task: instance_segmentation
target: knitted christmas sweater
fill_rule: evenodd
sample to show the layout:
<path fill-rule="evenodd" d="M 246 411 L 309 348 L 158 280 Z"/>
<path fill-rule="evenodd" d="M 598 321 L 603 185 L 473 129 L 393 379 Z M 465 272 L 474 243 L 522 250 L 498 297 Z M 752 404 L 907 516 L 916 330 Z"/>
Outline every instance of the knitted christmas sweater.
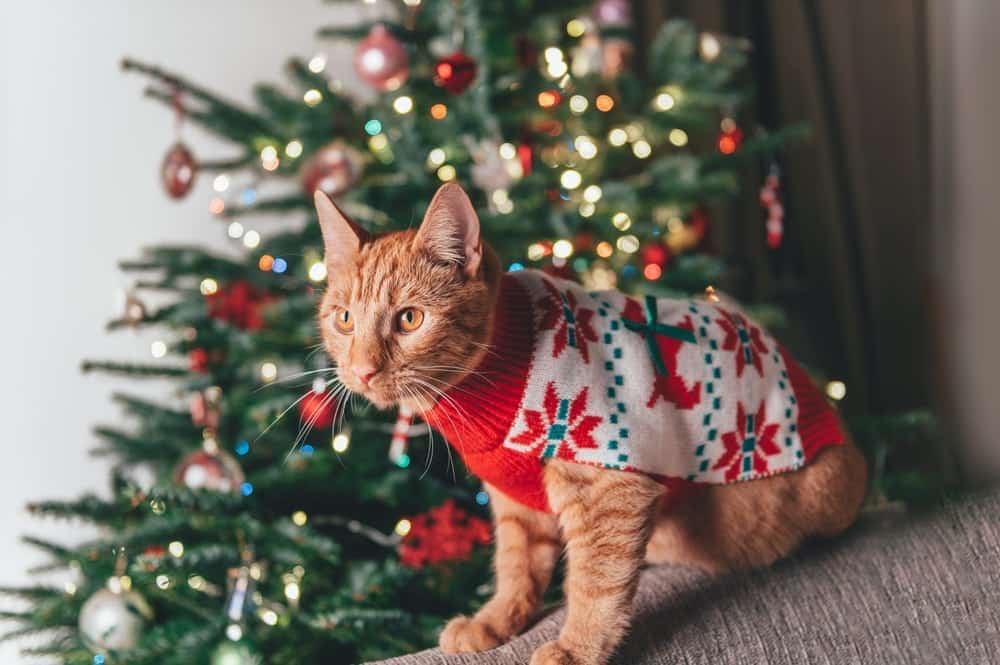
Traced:
<path fill-rule="evenodd" d="M 469 471 L 510 497 L 536 510 L 549 511 L 541 475 L 546 459 L 556 458 L 595 466 L 643 473 L 679 487 L 750 480 L 798 468 L 810 461 L 822 447 L 843 443 L 837 415 L 807 376 L 775 340 L 733 306 L 691 299 L 633 298 L 616 291 L 589 292 L 577 284 L 526 269 L 502 276 L 491 346 L 480 366 L 423 416 L 459 451 Z"/>

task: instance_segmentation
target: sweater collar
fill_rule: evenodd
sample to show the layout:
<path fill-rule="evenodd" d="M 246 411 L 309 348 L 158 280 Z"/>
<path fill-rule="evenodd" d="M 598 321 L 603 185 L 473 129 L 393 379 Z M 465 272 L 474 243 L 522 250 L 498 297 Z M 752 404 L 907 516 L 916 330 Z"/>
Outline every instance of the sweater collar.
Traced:
<path fill-rule="evenodd" d="M 433 408 L 423 414 L 425 421 L 443 434 L 461 455 L 485 452 L 500 446 L 509 432 L 521 403 L 529 374 L 535 339 L 533 304 L 527 291 L 512 274 L 508 273 L 501 276 L 489 348 L 476 369 L 460 382 L 446 392 L 446 398 L 440 398 Z"/>

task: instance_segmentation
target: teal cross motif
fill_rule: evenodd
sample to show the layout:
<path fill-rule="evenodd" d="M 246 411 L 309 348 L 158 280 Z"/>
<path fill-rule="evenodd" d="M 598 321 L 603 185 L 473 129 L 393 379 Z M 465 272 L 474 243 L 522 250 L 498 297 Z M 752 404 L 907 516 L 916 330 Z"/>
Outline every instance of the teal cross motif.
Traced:
<path fill-rule="evenodd" d="M 646 323 L 641 323 L 622 318 L 623 323 L 627 328 L 644 336 L 657 373 L 661 375 L 666 373 L 666 367 L 656 341 L 656 335 L 662 335 L 676 339 L 683 342 L 696 343 L 694 332 L 683 328 L 662 323 L 658 321 L 657 301 L 655 297 L 647 294 L 645 302 Z"/>

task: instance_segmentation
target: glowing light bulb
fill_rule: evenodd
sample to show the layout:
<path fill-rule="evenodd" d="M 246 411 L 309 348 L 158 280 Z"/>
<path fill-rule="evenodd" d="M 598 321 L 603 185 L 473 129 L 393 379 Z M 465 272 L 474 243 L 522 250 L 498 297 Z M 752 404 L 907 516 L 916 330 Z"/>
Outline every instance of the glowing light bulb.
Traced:
<path fill-rule="evenodd" d="M 562 173 L 560 177 L 560 182 L 563 187 L 570 190 L 578 188 L 582 182 L 582 177 L 578 171 L 572 169 L 568 169 Z"/>
<path fill-rule="evenodd" d="M 224 192 L 228 188 L 230 184 L 230 180 L 227 174 L 219 174 L 213 181 L 213 189 L 217 192 Z"/>
<path fill-rule="evenodd" d="M 229 624 L 224 632 L 229 640 L 236 642 L 242 639 L 243 635 L 243 631 L 241 627 L 237 624 Z"/>
<path fill-rule="evenodd" d="M 303 526 L 307 523 L 308 519 L 306 512 L 300 510 L 294 512 L 291 517 L 293 523 L 297 526 Z"/>
<path fill-rule="evenodd" d="M 243 237 L 243 242 L 246 247 L 251 249 L 255 248 L 260 244 L 261 238 L 259 233 L 253 230 L 250 230 L 245 233 Z"/>
<path fill-rule="evenodd" d="M 632 147 L 633 154 L 637 157 L 641 159 L 647 158 L 651 155 L 652 149 L 649 143 L 644 140 L 639 140 L 634 143 Z"/>
<path fill-rule="evenodd" d="M 572 112 L 579 115 L 586 111 L 589 105 L 587 98 L 581 95 L 577 94 L 570 97 L 569 102 L 569 107 Z"/>
<path fill-rule="evenodd" d="M 369 139 L 369 146 L 372 151 L 377 152 L 385 149 L 388 145 L 388 139 L 384 133 L 380 133 L 373 136 Z"/>
<path fill-rule="evenodd" d="M 315 54 L 310 60 L 308 64 L 308 69 L 313 73 L 320 73 L 326 68 L 327 62 L 327 58 L 325 54 Z"/>
<path fill-rule="evenodd" d="M 437 167 L 443 164 L 446 159 L 445 151 L 441 148 L 435 148 L 430 151 L 428 155 L 428 162 L 432 167 Z"/>
<path fill-rule="evenodd" d="M 655 108 L 661 111 L 667 111 L 671 109 L 675 106 L 675 99 L 669 93 L 663 92 L 654 97 L 654 104 Z"/>
<path fill-rule="evenodd" d="M 503 143 L 499 148 L 499 152 L 500 156 L 504 159 L 510 160 L 516 158 L 516 149 L 514 145 L 510 143 Z"/>
<path fill-rule="evenodd" d="M 432 117 L 437 120 L 443 119 L 447 116 L 448 112 L 447 106 L 441 103 L 437 103 L 430 107 L 430 113 Z"/>
<path fill-rule="evenodd" d="M 262 379 L 267 382 L 273 381 L 277 376 L 277 366 L 271 362 L 266 362 L 261 364 L 260 369 L 260 374 Z"/>
<path fill-rule="evenodd" d="M 164 357 L 167 353 L 167 345 L 162 341 L 159 340 L 152 342 L 150 347 L 151 355 L 155 358 L 160 358 Z"/>
<path fill-rule="evenodd" d="M 652 281 L 659 279 L 662 275 L 662 269 L 659 265 L 650 263 L 646 265 L 643 270 L 643 274 L 646 279 Z"/>
<path fill-rule="evenodd" d="M 398 521 L 394 529 L 395 533 L 402 537 L 404 537 L 411 531 L 412 527 L 412 523 L 408 519 L 404 518 Z"/>
<path fill-rule="evenodd" d="M 624 231 L 631 227 L 632 221 L 629 215 L 623 211 L 619 211 L 612 216 L 612 223 L 617 230 Z"/>
<path fill-rule="evenodd" d="M 220 215 L 225 209 L 225 201 L 220 197 L 213 197 L 210 201 L 209 206 L 209 210 L 211 214 Z"/>
<path fill-rule="evenodd" d="M 640 243 L 637 237 L 633 235 L 625 235 L 618 238 L 616 244 L 619 250 L 626 253 L 634 253 L 639 250 Z"/>
<path fill-rule="evenodd" d="M 286 155 L 291 158 L 296 158 L 302 155 L 303 150 L 303 146 L 301 142 L 297 140 L 291 140 L 285 147 L 284 151 Z"/>
<path fill-rule="evenodd" d="M 551 108 L 558 104 L 560 97 L 556 91 L 552 90 L 546 90 L 539 93 L 537 97 L 537 102 L 540 107 L 545 108 Z"/>
<path fill-rule="evenodd" d="M 308 273 L 310 280 L 317 282 L 323 281 L 327 276 L 327 269 L 323 261 L 316 261 L 310 267 Z"/>
<path fill-rule="evenodd" d="M 548 75 L 553 78 L 558 78 L 566 74 L 568 70 L 568 66 L 565 61 L 559 59 L 559 61 L 547 63 L 547 71 Z"/>
<path fill-rule="evenodd" d="M 628 141 L 628 133 L 622 128 L 614 128 L 609 132 L 608 139 L 610 144 L 614 146 L 622 146 Z"/>
<path fill-rule="evenodd" d="M 614 100 L 610 95 L 602 94 L 595 99 L 595 105 L 598 110 L 602 112 L 608 112 L 612 110 L 615 104 Z"/>
<path fill-rule="evenodd" d="M 583 217 L 588 218 L 594 215 L 596 211 L 596 207 L 593 202 L 586 201 L 579 206 L 579 214 Z"/>
<path fill-rule="evenodd" d="M 437 170 L 437 176 L 441 181 L 446 182 L 453 181 L 456 177 L 456 171 L 455 167 L 449 164 L 445 164 Z"/>
<path fill-rule="evenodd" d="M 601 187 L 597 185 L 590 185 L 584 189 L 583 194 L 584 200 L 591 203 L 595 203 L 601 199 L 603 193 Z"/>
<path fill-rule="evenodd" d="M 332 447 L 335 452 L 340 453 L 346 452 L 350 444 L 350 438 L 346 433 L 340 432 L 333 437 L 332 443 Z"/>
<path fill-rule="evenodd" d="M 715 35 L 708 33 L 701 33 L 699 43 L 699 50 L 703 59 L 710 62 L 715 60 L 719 55 L 721 51 L 721 44 L 719 40 Z"/>
<path fill-rule="evenodd" d="M 321 92 L 317 89 L 313 88 L 306 91 L 303 96 L 304 103 L 308 106 L 313 107 L 322 102 L 323 96 Z"/>
<path fill-rule="evenodd" d="M 530 260 L 537 261 L 545 256 L 545 248 L 539 243 L 533 243 L 527 247 L 527 255 Z"/>
<path fill-rule="evenodd" d="M 555 257 L 563 259 L 570 257 L 573 253 L 574 249 L 572 243 L 568 240 L 564 239 L 560 239 L 553 244 L 552 251 Z"/>
<path fill-rule="evenodd" d="M 560 48 L 554 47 L 549 47 L 544 50 L 544 58 L 547 63 L 561 62 L 564 61 L 564 55 Z"/>
<path fill-rule="evenodd" d="M 263 148 L 260 153 L 260 158 L 262 162 L 272 161 L 277 158 L 277 149 L 273 146 L 270 145 Z"/>
<path fill-rule="evenodd" d="M 219 288 L 218 282 L 214 278 L 207 277 L 202 280 L 200 284 L 200 290 L 203 295 L 211 295 L 216 293 Z"/>
<path fill-rule="evenodd" d="M 613 254 L 614 248 L 609 242 L 605 241 L 600 241 L 595 248 L 595 252 L 599 257 L 604 258 L 609 258 Z"/>
<path fill-rule="evenodd" d="M 688 143 L 688 135 L 683 129 L 675 128 L 668 133 L 668 139 L 671 144 L 677 147 L 682 147 Z"/>
<path fill-rule="evenodd" d="M 170 578 L 166 575 L 161 575 L 156 576 L 155 581 L 156 585 L 159 589 L 164 590 L 168 589 L 170 585 Z"/>
<path fill-rule="evenodd" d="M 244 232 L 244 226 L 239 222 L 233 221 L 228 227 L 227 232 L 230 238 L 236 239 L 241 238 Z"/>
<path fill-rule="evenodd" d="M 286 583 L 284 589 L 284 593 L 287 599 L 291 601 L 296 601 L 300 598 L 301 590 L 299 584 L 291 580 L 290 582 Z"/>
<path fill-rule="evenodd" d="M 597 154 L 598 150 L 596 145 L 590 137 L 586 136 L 578 136 L 574 141 L 574 146 L 580 156 L 584 159 L 593 159 Z"/>
<path fill-rule="evenodd" d="M 845 383 L 839 380 L 835 380 L 828 383 L 825 390 L 828 397 L 837 401 L 844 399 L 846 396 L 847 389 Z"/>
<path fill-rule="evenodd" d="M 168 548 L 169 553 L 175 558 L 181 558 L 184 553 L 184 546 L 182 542 L 178 541 L 173 541 L 169 543 Z"/>
<path fill-rule="evenodd" d="M 400 114 L 406 114 L 412 111 L 413 107 L 413 101 L 411 97 L 405 95 L 396 98 L 393 103 L 393 107 L 396 112 Z"/>
<path fill-rule="evenodd" d="M 272 626 L 276 625 L 278 621 L 278 614 L 273 610 L 266 608 L 262 608 L 259 612 L 258 616 L 260 617 L 261 621 L 267 625 Z"/>
<path fill-rule="evenodd" d="M 580 19 L 576 18 L 569 21 L 566 25 L 566 32 L 571 37 L 577 38 L 583 35 L 586 31 L 586 24 Z"/>

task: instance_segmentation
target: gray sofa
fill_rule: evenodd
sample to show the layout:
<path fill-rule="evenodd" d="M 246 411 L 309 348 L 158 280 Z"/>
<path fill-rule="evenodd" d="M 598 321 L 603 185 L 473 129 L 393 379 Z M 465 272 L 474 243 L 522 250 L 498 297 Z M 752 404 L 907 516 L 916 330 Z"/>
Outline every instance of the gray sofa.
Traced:
<path fill-rule="evenodd" d="M 768 570 L 716 579 L 691 570 L 666 566 L 647 568 L 642 575 L 633 628 L 613 661 L 617 665 L 683 664 L 688 665 L 770 664 L 793 665 L 1000 663 L 1000 493 L 973 496 L 930 515 L 868 514 L 846 535 L 834 541 L 814 544 Z M 530 630 L 500 648 L 478 654 L 444 656 L 437 649 L 383 661 L 379 665 L 502 665 L 527 663 L 534 648 L 557 635 L 565 612 L 560 608 L 541 618 Z"/>

